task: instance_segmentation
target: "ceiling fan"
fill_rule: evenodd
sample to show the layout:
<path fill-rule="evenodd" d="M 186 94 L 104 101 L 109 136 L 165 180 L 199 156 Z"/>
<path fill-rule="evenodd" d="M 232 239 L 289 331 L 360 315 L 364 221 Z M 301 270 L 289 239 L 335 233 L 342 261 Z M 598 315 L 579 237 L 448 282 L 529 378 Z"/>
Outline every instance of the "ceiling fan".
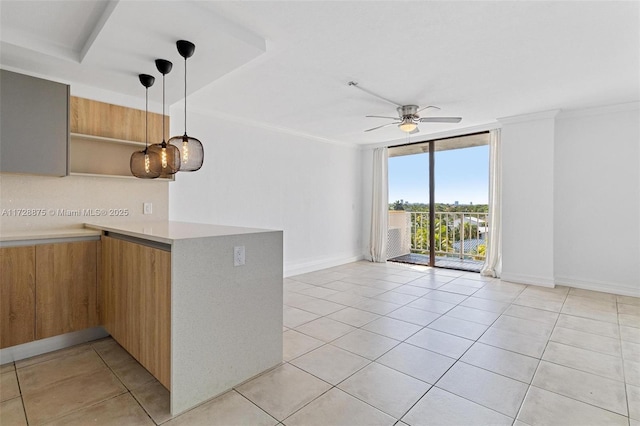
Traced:
<path fill-rule="evenodd" d="M 435 106 L 426 106 L 421 108 L 416 105 L 402 105 L 374 93 L 366 89 L 359 86 L 357 82 L 351 81 L 347 85 L 355 87 L 371 95 L 394 105 L 399 117 L 368 115 L 365 117 L 374 118 L 380 118 L 394 120 L 393 122 L 365 130 L 367 132 L 394 125 L 396 125 L 404 132 L 412 134 L 419 132 L 418 123 L 458 123 L 463 119 L 460 117 L 420 117 L 419 112 L 429 109 L 433 109 L 440 110 Z"/>

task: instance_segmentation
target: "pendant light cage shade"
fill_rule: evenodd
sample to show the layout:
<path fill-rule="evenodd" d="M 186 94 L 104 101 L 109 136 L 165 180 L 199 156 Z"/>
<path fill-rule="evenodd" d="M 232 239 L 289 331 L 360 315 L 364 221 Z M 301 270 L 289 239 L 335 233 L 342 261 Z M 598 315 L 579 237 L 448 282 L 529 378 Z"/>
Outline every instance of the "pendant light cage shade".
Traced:
<path fill-rule="evenodd" d="M 140 74 L 139 79 L 142 85 L 146 88 L 145 99 L 145 149 L 143 150 L 132 153 L 130 160 L 130 170 L 133 176 L 144 179 L 154 179 L 160 177 L 162 172 L 160 157 L 149 149 L 148 144 L 148 88 L 154 84 L 155 80 L 153 76 L 146 74 Z"/>
<path fill-rule="evenodd" d="M 188 136 L 186 127 L 187 121 L 187 59 L 191 57 L 195 51 L 195 45 L 189 41 L 183 40 L 176 41 L 176 46 L 179 53 L 185 60 L 184 79 L 184 99 L 185 103 L 184 116 L 184 124 L 185 130 L 183 136 L 175 136 L 170 139 L 169 143 L 177 148 L 180 152 L 180 161 L 181 159 L 180 171 L 192 172 L 198 170 L 202 167 L 204 159 L 204 149 L 202 143 L 196 138 Z"/>
<path fill-rule="evenodd" d="M 161 177 L 169 177 L 179 171 L 181 166 L 180 155 L 180 151 L 174 146 L 163 141 L 162 143 L 150 145 L 148 149 L 150 152 L 157 155 L 160 160 L 161 172 Z"/>
<path fill-rule="evenodd" d="M 135 177 L 145 179 L 154 179 L 160 177 L 162 170 L 160 159 L 157 153 L 153 152 L 149 149 L 146 149 L 141 151 L 137 151 L 132 154 L 130 161 L 130 166 L 131 172 Z"/>
<path fill-rule="evenodd" d="M 180 171 L 192 172 L 198 170 L 202 167 L 204 158 L 204 151 L 202 143 L 198 139 L 188 136 L 186 133 L 182 136 L 177 136 L 173 137 L 169 140 L 169 144 L 176 147 L 179 151 L 180 159 Z"/>

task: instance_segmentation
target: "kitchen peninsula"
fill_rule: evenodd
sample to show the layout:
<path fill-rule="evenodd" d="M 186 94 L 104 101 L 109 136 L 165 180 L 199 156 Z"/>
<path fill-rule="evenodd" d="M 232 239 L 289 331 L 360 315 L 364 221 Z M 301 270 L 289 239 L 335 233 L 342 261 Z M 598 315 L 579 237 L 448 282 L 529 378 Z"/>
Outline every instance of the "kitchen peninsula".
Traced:
<path fill-rule="evenodd" d="M 282 231 L 165 221 L 109 224 L 85 224 L 85 228 L 101 231 L 101 273 L 98 295 L 102 324 L 108 332 L 171 392 L 171 414 L 176 415 L 282 362 L 282 264 L 283 248 Z"/>

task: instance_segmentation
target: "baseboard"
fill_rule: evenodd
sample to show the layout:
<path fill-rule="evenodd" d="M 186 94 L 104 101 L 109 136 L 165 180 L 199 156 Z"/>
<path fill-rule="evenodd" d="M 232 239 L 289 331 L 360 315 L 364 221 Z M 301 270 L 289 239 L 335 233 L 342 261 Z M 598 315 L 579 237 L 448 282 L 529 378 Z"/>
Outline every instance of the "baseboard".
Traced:
<path fill-rule="evenodd" d="M 94 340 L 105 337 L 109 335 L 103 327 L 95 327 L 87 329 L 35 341 L 2 349 L 0 349 L 0 364 L 11 362 L 50 352 Z"/>
<path fill-rule="evenodd" d="M 553 278 L 538 276 L 522 274 L 515 274 L 502 271 L 500 278 L 502 281 L 506 281 L 521 284 L 533 285 L 538 286 L 551 288 L 555 288 L 555 282 Z"/>
<path fill-rule="evenodd" d="M 315 258 L 312 260 L 297 262 L 285 263 L 284 268 L 284 276 L 288 277 L 333 267 L 362 260 L 365 257 L 361 254 L 357 255 L 349 255 L 334 257 L 321 258 L 319 259 Z"/>
<path fill-rule="evenodd" d="M 588 290 L 610 293 L 627 296 L 640 297 L 640 286 L 635 288 L 622 285 L 618 283 L 586 280 L 579 278 L 563 276 L 556 276 L 555 279 L 556 284 Z"/>

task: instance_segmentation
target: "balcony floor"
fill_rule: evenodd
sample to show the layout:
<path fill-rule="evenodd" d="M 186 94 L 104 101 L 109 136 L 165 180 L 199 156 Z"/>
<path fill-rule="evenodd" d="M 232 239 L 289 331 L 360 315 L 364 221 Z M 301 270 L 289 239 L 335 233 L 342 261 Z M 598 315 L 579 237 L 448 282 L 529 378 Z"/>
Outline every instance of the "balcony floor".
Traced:
<path fill-rule="evenodd" d="M 466 259 L 465 260 L 449 257 L 436 256 L 436 267 L 473 272 L 480 272 L 481 269 L 484 262 Z M 392 262 L 421 265 L 429 265 L 429 256 L 422 254 L 412 253 L 410 254 L 404 255 L 389 259 L 388 260 Z"/>

